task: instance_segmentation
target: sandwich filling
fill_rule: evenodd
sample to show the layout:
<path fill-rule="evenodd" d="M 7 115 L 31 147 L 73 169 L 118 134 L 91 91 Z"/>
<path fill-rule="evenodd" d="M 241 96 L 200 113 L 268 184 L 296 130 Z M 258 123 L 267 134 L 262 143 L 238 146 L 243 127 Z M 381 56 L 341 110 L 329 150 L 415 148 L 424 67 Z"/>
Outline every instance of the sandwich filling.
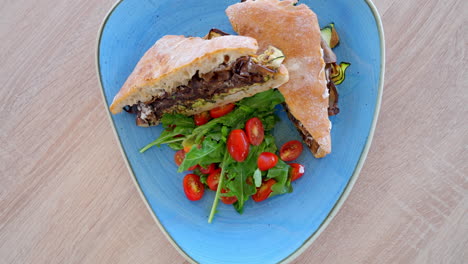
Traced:
<path fill-rule="evenodd" d="M 248 89 L 250 85 L 264 83 L 270 79 L 276 72 L 281 62 L 273 65 L 270 63 L 263 63 L 262 55 L 257 57 L 243 56 L 230 63 L 227 55 L 225 61 L 210 72 L 204 74 L 196 73 L 187 84 L 178 86 L 173 93 L 166 93 L 147 102 L 139 102 L 131 106 L 126 106 L 123 110 L 137 115 L 136 120 L 137 125 L 142 126 L 149 126 L 156 125 L 164 113 L 183 112 L 192 108 L 202 105 L 206 102 L 214 101 L 226 95 L 235 93 L 242 89 Z M 283 60 L 284 56 L 279 61 Z"/>

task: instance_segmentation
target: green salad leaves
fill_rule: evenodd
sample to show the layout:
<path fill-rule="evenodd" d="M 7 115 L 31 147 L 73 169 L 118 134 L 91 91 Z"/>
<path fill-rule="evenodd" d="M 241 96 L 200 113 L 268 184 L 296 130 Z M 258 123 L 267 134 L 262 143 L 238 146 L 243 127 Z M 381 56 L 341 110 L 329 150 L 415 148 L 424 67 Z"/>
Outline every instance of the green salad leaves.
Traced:
<path fill-rule="evenodd" d="M 221 170 L 216 197 L 208 221 L 211 222 L 215 214 L 218 201 L 222 196 L 229 197 L 235 196 L 237 200 L 233 205 L 238 212 L 242 213 L 246 202 L 257 190 L 264 180 L 271 179 L 276 179 L 270 196 L 291 192 L 292 188 L 289 173 L 290 166 L 281 160 L 272 168 L 267 171 L 260 171 L 257 166 L 257 159 L 262 152 L 276 152 L 277 148 L 271 132 L 279 118 L 274 114 L 276 105 L 283 103 L 285 98 L 275 88 L 244 99 L 236 103 L 236 108 L 231 112 L 221 117 L 211 120 L 202 126 L 195 126 L 193 118 L 177 114 L 165 114 L 161 120 L 164 130 L 158 138 L 140 150 L 142 153 L 152 147 L 166 144 L 175 150 L 189 149 L 177 172 L 182 172 L 195 165 L 199 165 L 205 167 L 213 163 L 218 163 Z M 262 121 L 265 133 L 264 141 L 259 146 L 251 146 L 247 158 L 242 162 L 235 161 L 230 155 L 226 146 L 227 139 L 231 131 L 235 129 L 243 129 L 246 121 L 255 116 Z M 201 180 L 206 185 L 206 176 L 202 175 Z"/>

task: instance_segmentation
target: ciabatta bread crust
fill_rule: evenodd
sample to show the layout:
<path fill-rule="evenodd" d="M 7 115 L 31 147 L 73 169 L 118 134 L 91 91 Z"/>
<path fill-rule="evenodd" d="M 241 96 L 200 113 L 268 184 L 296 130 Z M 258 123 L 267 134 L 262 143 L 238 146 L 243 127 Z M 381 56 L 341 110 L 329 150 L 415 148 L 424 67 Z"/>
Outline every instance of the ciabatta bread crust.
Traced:
<path fill-rule="evenodd" d="M 258 45 L 256 40 L 250 37 L 236 36 L 224 36 L 215 38 L 208 40 L 197 37 L 190 37 L 167 35 L 156 42 L 145 54 L 140 60 L 127 80 L 121 89 L 115 97 L 110 107 L 111 112 L 114 114 L 121 112 L 123 107 L 141 102 L 146 102 L 158 97 L 166 93 L 171 94 L 178 86 L 187 84 L 192 77 L 198 70 L 200 74 L 209 72 L 225 61 L 231 62 L 242 56 L 257 54 Z"/>
<path fill-rule="evenodd" d="M 290 112 L 304 127 L 318 144 L 318 148 L 311 149 L 315 157 L 322 157 L 331 152 L 331 139 L 330 135 L 331 125 L 328 115 L 329 96 L 324 68 L 325 64 L 322 52 L 320 30 L 316 14 L 305 5 L 293 5 L 294 1 L 262 0 L 251 1 L 247 0 L 246 2 L 235 4 L 227 8 L 226 12 L 235 31 L 241 35 L 249 36 L 258 40 L 261 49 L 269 45 L 273 45 L 283 51 L 286 57 L 284 64 L 289 72 L 289 82 L 283 85 L 279 89 L 284 96 Z"/>

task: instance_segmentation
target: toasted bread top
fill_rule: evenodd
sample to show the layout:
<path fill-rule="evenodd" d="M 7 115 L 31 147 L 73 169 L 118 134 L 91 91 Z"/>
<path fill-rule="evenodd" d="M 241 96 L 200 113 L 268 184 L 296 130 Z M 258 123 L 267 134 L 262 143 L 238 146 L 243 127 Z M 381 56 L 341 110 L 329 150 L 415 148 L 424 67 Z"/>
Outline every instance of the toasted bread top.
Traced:
<path fill-rule="evenodd" d="M 132 105 L 138 102 L 146 102 L 158 97 L 166 93 L 172 93 L 176 87 L 187 84 L 188 82 L 197 71 L 202 74 L 210 71 L 226 60 L 233 61 L 242 56 L 256 54 L 258 47 L 257 41 L 251 37 L 237 36 L 232 35 L 219 37 L 208 40 L 197 37 L 190 37 L 167 35 L 158 40 L 144 55 L 140 60 L 126 81 L 121 89 L 114 98 L 113 102 L 110 107 L 111 112 L 114 114 L 121 112 L 123 107 L 127 105 Z"/>
<path fill-rule="evenodd" d="M 286 57 L 284 64 L 288 68 L 290 80 L 279 88 L 292 115 L 299 120 L 319 145 L 318 150 L 314 153 L 315 157 L 322 157 L 331 152 L 331 139 L 330 135 L 331 125 L 328 115 L 328 91 L 324 68 L 325 64 L 322 53 L 320 30 L 316 14 L 305 5 L 293 5 L 294 1 L 263 0 L 249 1 L 235 4 L 227 8 L 226 12 L 235 31 L 242 35 L 253 37 L 259 42 L 260 48 L 264 48 L 270 44 L 282 50 Z"/>

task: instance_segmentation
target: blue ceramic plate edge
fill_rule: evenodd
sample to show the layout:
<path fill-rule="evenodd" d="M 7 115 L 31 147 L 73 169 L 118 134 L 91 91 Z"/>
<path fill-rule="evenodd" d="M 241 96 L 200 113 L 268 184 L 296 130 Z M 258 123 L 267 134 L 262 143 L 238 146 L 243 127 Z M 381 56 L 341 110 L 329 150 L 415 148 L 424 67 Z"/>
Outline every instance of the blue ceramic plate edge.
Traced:
<path fill-rule="evenodd" d="M 342 206 L 348 197 L 357 179 L 367 157 L 372 141 L 377 123 L 378 117 L 380 110 L 383 92 L 385 69 L 385 42 L 383 26 L 381 19 L 376 7 L 371 0 L 363 0 L 369 7 L 373 14 L 379 31 L 380 45 L 381 66 L 379 85 L 378 89 L 377 100 L 372 123 L 365 146 L 360 156 L 359 160 L 351 177 L 343 192 L 328 215 L 315 232 L 295 251 L 279 262 L 282 263 L 289 263 L 305 251 L 319 236 L 326 228 L 339 211 Z M 133 182 L 137 188 L 139 194 L 156 223 L 168 240 L 180 254 L 184 257 L 191 263 L 198 263 L 188 255 L 173 239 L 159 221 L 157 216 L 150 206 L 148 201 L 143 193 L 142 189 L 136 178 L 131 165 L 127 157 L 117 132 L 116 127 L 109 109 L 102 82 L 99 59 L 99 49 L 104 28 L 112 13 L 123 0 L 118 0 L 112 7 L 106 15 L 99 29 L 97 38 L 96 49 L 96 71 L 98 76 L 101 93 L 108 118 L 112 125 L 112 129 L 116 138 L 126 165 L 132 177 Z"/>

